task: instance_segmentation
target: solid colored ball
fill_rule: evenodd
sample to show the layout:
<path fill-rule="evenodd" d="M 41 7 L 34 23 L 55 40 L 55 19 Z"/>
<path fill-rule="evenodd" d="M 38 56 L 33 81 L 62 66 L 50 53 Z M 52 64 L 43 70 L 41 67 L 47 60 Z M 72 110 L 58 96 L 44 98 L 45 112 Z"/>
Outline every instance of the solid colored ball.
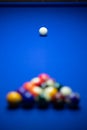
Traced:
<path fill-rule="evenodd" d="M 40 74 L 38 77 L 41 79 L 42 83 L 46 82 L 50 77 L 48 74 L 44 73 Z"/>
<path fill-rule="evenodd" d="M 64 96 L 60 93 L 58 93 L 60 92 L 56 93 L 52 100 L 54 107 L 59 108 L 63 108 L 64 106 Z"/>
<path fill-rule="evenodd" d="M 22 86 L 25 90 L 30 91 L 34 85 L 33 83 L 29 82 L 25 82 Z"/>
<path fill-rule="evenodd" d="M 47 82 L 45 82 L 41 84 L 41 88 L 43 88 L 43 89 L 47 87 L 48 87 L 46 83 Z"/>
<path fill-rule="evenodd" d="M 58 91 L 61 91 L 59 90 L 63 87 L 62 86 L 60 83 L 56 82 L 55 82 L 54 87 L 57 88 Z"/>
<path fill-rule="evenodd" d="M 73 107 L 78 106 L 78 105 L 80 101 L 80 95 L 77 93 L 72 93 L 68 96 L 67 96 L 65 100 L 66 104 L 68 104 L 69 107 Z"/>
<path fill-rule="evenodd" d="M 20 87 L 17 91 L 18 93 L 22 95 L 27 91 L 24 87 Z"/>
<path fill-rule="evenodd" d="M 32 79 L 31 82 L 33 84 L 37 86 L 41 86 L 42 82 L 42 80 L 38 77 L 36 77 Z"/>
<path fill-rule="evenodd" d="M 34 104 L 34 97 L 31 93 L 27 91 L 28 92 L 26 92 L 22 95 L 23 97 L 23 105 L 22 103 L 23 107 L 32 107 Z"/>
<path fill-rule="evenodd" d="M 41 27 L 39 30 L 39 34 L 43 36 L 47 35 L 48 31 L 49 30 L 45 27 Z"/>
<path fill-rule="evenodd" d="M 22 97 L 18 92 L 14 91 L 10 92 L 9 92 L 6 97 L 7 101 L 8 101 L 9 105 L 19 105 L 17 104 L 21 103 L 22 99 Z"/>
<path fill-rule="evenodd" d="M 67 96 L 71 94 L 72 93 L 72 89 L 68 86 L 63 86 L 60 90 L 60 91 L 62 95 Z"/>

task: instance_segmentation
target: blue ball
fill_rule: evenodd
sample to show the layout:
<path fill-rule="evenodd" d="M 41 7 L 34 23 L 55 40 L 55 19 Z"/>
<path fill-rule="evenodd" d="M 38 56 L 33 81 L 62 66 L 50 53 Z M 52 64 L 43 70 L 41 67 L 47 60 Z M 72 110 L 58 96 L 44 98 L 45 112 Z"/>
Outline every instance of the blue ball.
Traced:
<path fill-rule="evenodd" d="M 21 87 L 16 91 L 23 96 L 23 94 L 27 91 L 22 87 Z"/>
<path fill-rule="evenodd" d="M 22 95 L 23 97 L 23 106 L 26 107 L 32 107 L 34 104 L 34 97 L 31 93 L 27 91 L 28 92 L 26 92 Z"/>
<path fill-rule="evenodd" d="M 21 94 L 22 98 L 22 106 L 25 107 L 32 107 L 34 104 L 34 97 L 30 92 L 26 90 L 22 87 L 18 89 L 17 92 Z"/>

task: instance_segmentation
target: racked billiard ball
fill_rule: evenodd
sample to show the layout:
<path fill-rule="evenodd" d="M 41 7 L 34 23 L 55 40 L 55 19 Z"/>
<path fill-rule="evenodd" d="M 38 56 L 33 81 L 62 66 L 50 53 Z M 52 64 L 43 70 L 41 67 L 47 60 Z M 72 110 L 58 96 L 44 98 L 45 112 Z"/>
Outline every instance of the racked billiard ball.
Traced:
<path fill-rule="evenodd" d="M 62 86 L 60 83 L 56 82 L 55 82 L 54 87 L 57 88 L 58 91 L 61 91 L 59 90 L 63 87 Z"/>
<path fill-rule="evenodd" d="M 44 73 L 43 73 L 38 76 L 41 80 L 42 82 L 46 82 L 50 77 L 48 74 Z"/>
<path fill-rule="evenodd" d="M 30 91 L 34 97 L 40 95 L 43 91 L 43 89 L 42 88 L 38 86 L 36 86 L 32 87 L 32 89 Z"/>
<path fill-rule="evenodd" d="M 56 108 L 63 108 L 64 106 L 64 97 L 61 93 L 57 92 L 59 93 L 56 93 L 52 100 L 53 106 Z"/>
<path fill-rule="evenodd" d="M 41 84 L 41 87 L 44 88 L 52 86 L 54 87 L 55 83 L 54 79 L 50 79 L 52 78 L 49 79 L 45 82 Z"/>
<path fill-rule="evenodd" d="M 52 99 L 54 96 L 58 91 L 57 89 L 52 86 L 50 86 L 44 89 L 44 93 L 45 95 L 50 97 Z"/>
<path fill-rule="evenodd" d="M 6 97 L 7 101 L 9 105 L 9 106 L 14 107 L 19 106 L 19 105 L 22 101 L 22 97 L 19 93 L 15 91 L 12 91 L 8 93 Z"/>
<path fill-rule="evenodd" d="M 34 105 L 34 97 L 31 93 L 27 91 L 28 92 L 26 92 L 22 95 L 23 99 L 22 106 L 25 107 L 33 107 Z"/>
<path fill-rule="evenodd" d="M 31 89 L 34 85 L 33 83 L 29 82 L 25 82 L 22 86 L 25 90 L 30 91 Z"/>
<path fill-rule="evenodd" d="M 72 93 L 72 89 L 68 86 L 63 86 L 60 90 L 60 92 L 63 96 L 67 96 L 71 94 Z"/>
<path fill-rule="evenodd" d="M 45 81 L 44 83 L 42 83 L 40 87 L 43 89 L 47 87 L 48 87 Z"/>
<path fill-rule="evenodd" d="M 80 101 L 80 95 L 77 93 L 71 93 L 70 95 L 66 97 L 65 101 L 69 108 L 70 107 L 71 108 L 78 107 L 78 105 Z"/>
<path fill-rule="evenodd" d="M 36 86 L 41 86 L 42 82 L 41 78 L 37 77 L 33 78 L 30 82 Z"/>
<path fill-rule="evenodd" d="M 55 80 L 51 78 L 46 81 L 46 84 L 49 88 L 49 86 L 53 86 L 53 88 L 55 84 Z"/>
<path fill-rule="evenodd" d="M 39 108 L 47 108 L 49 104 L 49 102 L 44 94 L 41 94 L 35 98 L 36 103 Z"/>
<path fill-rule="evenodd" d="M 17 89 L 17 91 L 20 95 L 21 93 L 21 97 L 27 90 L 23 87 L 21 87 Z"/>

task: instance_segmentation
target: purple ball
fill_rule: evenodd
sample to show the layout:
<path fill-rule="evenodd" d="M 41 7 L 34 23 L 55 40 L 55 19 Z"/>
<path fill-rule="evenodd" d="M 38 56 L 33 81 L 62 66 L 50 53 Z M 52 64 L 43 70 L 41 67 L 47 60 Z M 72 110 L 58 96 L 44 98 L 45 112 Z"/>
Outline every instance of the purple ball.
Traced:
<path fill-rule="evenodd" d="M 68 106 L 73 107 L 78 106 L 78 105 L 80 101 L 80 95 L 77 93 L 72 93 L 68 96 L 67 96 L 65 100 L 66 104 L 68 104 Z"/>
<path fill-rule="evenodd" d="M 80 100 L 80 95 L 77 93 L 72 93 L 70 96 L 71 103 L 76 104 L 78 104 Z"/>

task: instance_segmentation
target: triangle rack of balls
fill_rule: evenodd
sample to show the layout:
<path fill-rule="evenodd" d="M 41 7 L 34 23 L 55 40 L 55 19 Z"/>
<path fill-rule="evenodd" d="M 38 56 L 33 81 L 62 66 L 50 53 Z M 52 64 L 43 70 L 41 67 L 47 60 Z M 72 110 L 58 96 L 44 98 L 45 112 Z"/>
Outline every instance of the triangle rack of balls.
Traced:
<path fill-rule="evenodd" d="M 48 105 L 51 105 L 56 108 L 64 108 L 66 106 L 70 108 L 77 108 L 79 104 L 80 99 L 80 95 L 76 92 L 73 92 L 71 88 L 68 86 L 61 85 L 61 84 L 47 74 L 45 73 L 41 73 L 43 74 L 40 74 L 36 77 L 32 78 L 30 81 L 23 83 L 23 85 L 16 90 L 14 91 L 8 92 L 7 96 L 6 94 L 6 99 L 8 103 L 8 106 L 15 108 L 13 107 L 30 107 L 28 108 L 32 107 L 37 106 L 41 108 L 46 108 L 50 106 Z"/>

